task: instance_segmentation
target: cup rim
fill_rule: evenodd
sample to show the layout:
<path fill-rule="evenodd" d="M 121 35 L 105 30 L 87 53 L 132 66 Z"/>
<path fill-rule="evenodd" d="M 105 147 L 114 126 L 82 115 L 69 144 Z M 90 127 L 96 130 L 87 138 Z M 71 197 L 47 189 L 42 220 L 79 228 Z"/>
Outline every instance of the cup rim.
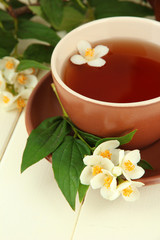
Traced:
<path fill-rule="evenodd" d="M 67 86 L 62 80 L 57 72 L 56 67 L 55 61 L 56 61 L 55 57 L 61 46 L 66 39 L 70 38 L 71 35 L 74 34 L 79 31 L 84 29 L 97 23 L 102 23 L 108 21 L 118 21 L 122 20 L 129 21 L 135 21 L 148 22 L 149 24 L 153 24 L 159 26 L 160 29 L 160 23 L 154 20 L 150 19 L 137 17 L 133 17 L 123 16 L 124 17 L 119 16 L 117 17 L 111 17 L 94 20 L 88 23 L 86 23 L 74 29 L 64 36 L 58 43 L 53 51 L 51 58 L 51 71 L 56 80 L 66 91 L 70 93 L 76 97 L 80 98 L 82 100 L 99 105 L 117 107 L 137 107 L 149 105 L 151 104 L 160 102 L 160 96 L 155 98 L 150 99 L 143 101 L 127 103 L 121 103 L 107 102 L 94 99 L 90 98 L 78 93 Z"/>

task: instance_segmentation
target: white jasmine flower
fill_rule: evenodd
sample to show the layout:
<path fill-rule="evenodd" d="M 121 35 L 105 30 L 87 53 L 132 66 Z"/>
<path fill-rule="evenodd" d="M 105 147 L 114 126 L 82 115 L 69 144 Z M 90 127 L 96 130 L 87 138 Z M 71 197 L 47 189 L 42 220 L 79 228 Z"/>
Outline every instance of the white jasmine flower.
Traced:
<path fill-rule="evenodd" d="M 93 155 L 89 156 L 85 156 L 83 160 L 85 165 L 87 165 L 83 170 L 81 174 L 80 179 L 81 183 L 86 185 L 90 185 L 91 180 L 97 175 L 98 175 L 103 172 L 103 169 L 110 171 L 113 169 L 114 165 L 108 158 L 103 158 L 102 156 L 94 155 L 96 156 Z"/>
<path fill-rule="evenodd" d="M 143 176 L 145 172 L 143 168 L 139 166 L 137 166 L 137 164 L 140 160 L 141 159 L 140 155 L 140 151 L 139 150 L 127 151 L 121 150 L 119 153 L 119 166 L 121 167 L 123 174 L 127 180 L 133 179 L 137 179 L 142 177 Z"/>
<path fill-rule="evenodd" d="M 140 195 L 140 193 L 137 188 L 138 188 L 144 185 L 144 184 L 140 182 L 128 181 L 124 181 L 124 182 L 118 185 L 117 190 L 121 193 L 123 198 L 127 201 L 134 201 L 138 199 Z"/>
<path fill-rule="evenodd" d="M 115 200 L 120 194 L 120 193 L 117 189 L 117 182 L 116 177 L 112 175 L 112 173 L 106 170 L 102 170 L 102 173 L 99 174 L 94 177 L 91 181 L 91 187 L 94 189 L 101 188 L 100 190 L 100 194 L 101 194 L 103 198 L 110 200 Z"/>
<path fill-rule="evenodd" d="M 109 48 L 105 46 L 101 45 L 98 45 L 94 48 L 92 48 L 90 43 L 87 41 L 83 40 L 79 42 L 78 41 L 77 48 L 80 54 L 76 54 L 71 57 L 71 62 L 78 65 L 81 65 L 86 63 L 91 66 L 96 67 L 102 67 L 106 62 L 105 60 L 100 57 L 102 57 L 106 55 L 109 51 Z"/>
<path fill-rule="evenodd" d="M 119 161 L 119 151 L 121 150 L 116 148 L 119 147 L 120 144 L 118 140 L 110 140 L 105 142 L 104 142 L 99 145 L 98 146 L 94 151 L 93 154 L 94 156 L 99 155 L 97 156 L 102 156 L 103 158 L 107 158 L 113 162 L 115 164 L 113 165 L 118 165 Z"/>
<path fill-rule="evenodd" d="M 28 88 L 32 88 L 33 89 L 36 85 L 38 82 L 38 80 L 36 76 L 32 74 L 30 74 L 30 70 L 28 70 L 29 74 L 25 74 L 27 73 L 27 71 L 23 71 L 18 73 L 14 81 L 15 90 L 20 93 L 21 92 Z"/>
<path fill-rule="evenodd" d="M 6 110 L 11 110 L 15 108 L 16 97 L 14 96 L 13 95 L 13 94 L 7 91 L 2 91 L 4 92 L 0 92 L 0 107 L 4 108 Z"/>
<path fill-rule="evenodd" d="M 3 76 L 6 80 L 8 83 L 13 84 L 15 77 L 16 79 L 17 73 L 15 71 L 19 63 L 19 60 L 16 59 L 12 57 L 5 57 L 1 59 L 0 60 L 0 69 L 2 72 Z"/>
<path fill-rule="evenodd" d="M 1 107 L 6 110 L 9 111 L 14 109 L 18 109 L 21 113 L 22 109 L 26 106 L 26 101 L 29 97 L 29 96 L 31 93 L 31 89 L 27 89 L 22 92 L 23 93 L 16 95 L 18 96 L 13 96 L 13 94 L 7 91 L 4 91 L 0 92 L 0 107 Z"/>

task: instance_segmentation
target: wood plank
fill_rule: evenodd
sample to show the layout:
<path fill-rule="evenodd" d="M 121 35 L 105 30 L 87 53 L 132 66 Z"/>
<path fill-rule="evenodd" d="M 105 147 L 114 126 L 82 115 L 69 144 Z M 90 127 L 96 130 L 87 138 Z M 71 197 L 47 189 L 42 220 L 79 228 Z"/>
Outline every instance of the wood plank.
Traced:
<path fill-rule="evenodd" d="M 0 108 L 0 161 L 5 151 L 7 145 L 15 127 L 17 122 L 20 115 L 20 113 L 16 110 L 11 111 L 7 112 Z"/>
<path fill-rule="evenodd" d="M 64 198 L 57 185 L 54 179 L 51 165 L 48 161 L 44 159 L 39 162 L 28 169 L 22 174 L 20 174 L 20 168 L 22 156 L 26 141 L 27 135 L 24 123 L 24 111 L 20 117 L 20 118 L 3 157 L 2 161 L 0 164 L 0 239 L 7 240 L 29 240 L 27 239 L 33 240 L 37 239 L 42 240 L 46 239 L 48 240 L 55 239 L 57 240 L 70 239 L 76 216 L 76 212 L 72 210 Z"/>
<path fill-rule="evenodd" d="M 160 217 L 160 184 L 156 185 L 144 187 L 140 189 L 141 194 L 140 199 L 134 202 L 127 202 L 120 197 L 114 201 L 108 201 L 102 198 L 99 193 L 99 190 L 94 190 L 90 189 L 87 196 L 82 209 L 79 220 L 73 240 L 82 240 L 87 239 L 98 240 L 96 239 L 104 240 L 108 239 L 109 240 L 148 240 L 152 239 L 156 240 L 160 239 L 160 231 L 159 227 Z"/>

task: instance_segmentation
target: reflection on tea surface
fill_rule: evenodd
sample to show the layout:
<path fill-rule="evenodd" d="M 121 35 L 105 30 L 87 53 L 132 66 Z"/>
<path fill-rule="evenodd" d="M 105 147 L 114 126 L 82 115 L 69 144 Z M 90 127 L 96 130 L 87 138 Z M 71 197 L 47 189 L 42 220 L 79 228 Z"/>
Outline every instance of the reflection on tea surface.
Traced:
<path fill-rule="evenodd" d="M 65 65 L 63 75 L 63 80 L 65 84 L 75 91 L 83 95 L 94 99 L 108 102 L 125 103 L 142 101 L 154 98 L 160 96 L 160 46 L 145 42 L 135 40 L 125 39 L 113 39 L 102 42 L 99 42 L 94 45 L 100 44 L 108 46 L 110 50 L 108 54 L 102 58 L 106 59 L 106 64 L 102 67 L 91 67 L 86 64 L 80 65 L 76 65 L 72 63 L 69 59 Z"/>

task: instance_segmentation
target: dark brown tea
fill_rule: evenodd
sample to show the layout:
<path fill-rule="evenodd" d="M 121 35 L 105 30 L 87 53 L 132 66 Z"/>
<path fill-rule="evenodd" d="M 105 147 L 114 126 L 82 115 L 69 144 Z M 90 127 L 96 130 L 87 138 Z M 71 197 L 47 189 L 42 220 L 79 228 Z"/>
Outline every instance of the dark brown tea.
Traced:
<path fill-rule="evenodd" d="M 120 39 L 116 40 L 107 40 L 106 42 L 102 42 L 95 44 L 97 45 L 101 44 L 109 47 L 109 53 L 102 58 L 105 59 L 106 63 L 103 67 L 92 67 L 87 64 L 79 65 L 75 65 L 69 59 L 66 64 L 64 70 L 63 80 L 66 85 L 75 91 L 87 97 L 94 99 L 108 102 L 123 103 L 135 102 L 142 101 L 154 98 L 160 96 L 160 46 L 155 45 L 150 43 L 132 40 L 124 39 Z"/>

